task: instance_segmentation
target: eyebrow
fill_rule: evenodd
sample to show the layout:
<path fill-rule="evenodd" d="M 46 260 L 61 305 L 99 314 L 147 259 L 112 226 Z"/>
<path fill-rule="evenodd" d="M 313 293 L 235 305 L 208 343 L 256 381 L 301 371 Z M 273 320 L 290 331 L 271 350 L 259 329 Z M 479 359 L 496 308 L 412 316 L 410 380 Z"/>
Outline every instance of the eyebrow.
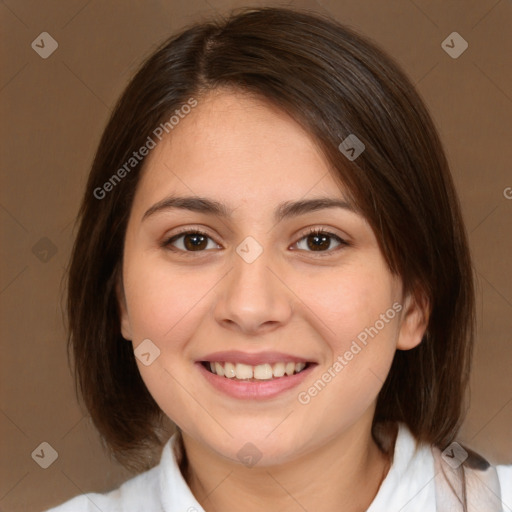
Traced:
<path fill-rule="evenodd" d="M 159 212 L 166 211 L 172 209 L 179 209 L 213 215 L 222 218 L 227 219 L 231 217 L 234 210 L 229 208 L 224 204 L 215 200 L 197 196 L 169 196 L 158 202 L 149 208 L 142 217 L 142 221 Z M 342 208 L 354 213 L 358 213 L 357 209 L 346 200 L 342 199 L 327 197 L 322 197 L 313 199 L 294 201 L 286 201 L 279 204 L 274 213 L 274 220 L 278 222 L 286 218 L 294 217 L 323 209 L 332 208 Z"/>

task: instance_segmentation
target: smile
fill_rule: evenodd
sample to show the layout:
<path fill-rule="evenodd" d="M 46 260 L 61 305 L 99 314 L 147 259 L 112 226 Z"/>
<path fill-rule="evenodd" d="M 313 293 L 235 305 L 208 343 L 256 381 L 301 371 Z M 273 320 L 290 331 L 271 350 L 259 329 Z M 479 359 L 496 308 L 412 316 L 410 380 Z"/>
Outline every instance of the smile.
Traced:
<path fill-rule="evenodd" d="M 269 380 L 286 376 L 290 376 L 300 373 L 307 367 L 309 363 L 297 362 L 278 362 L 271 364 L 268 363 L 256 365 L 255 366 L 242 363 L 226 362 L 208 362 L 203 362 L 203 366 L 213 374 L 230 379 L 249 381 L 260 381 Z"/>
<path fill-rule="evenodd" d="M 237 351 L 211 353 L 202 359 L 195 362 L 195 366 L 209 388 L 235 399 L 255 401 L 274 399 L 286 395 L 303 383 L 319 364 L 296 356 L 271 352 L 255 354 L 250 354 Z M 293 395 L 289 395 L 291 400 L 295 399 Z"/>

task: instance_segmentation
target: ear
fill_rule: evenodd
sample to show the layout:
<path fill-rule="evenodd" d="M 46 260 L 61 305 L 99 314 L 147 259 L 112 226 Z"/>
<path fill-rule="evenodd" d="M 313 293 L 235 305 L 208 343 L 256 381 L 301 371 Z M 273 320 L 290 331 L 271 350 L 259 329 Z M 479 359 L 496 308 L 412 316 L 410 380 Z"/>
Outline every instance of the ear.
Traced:
<path fill-rule="evenodd" d="M 405 301 L 397 343 L 397 349 L 404 350 L 409 350 L 417 346 L 421 343 L 425 332 L 427 328 L 430 314 L 430 306 L 427 296 L 422 292 L 408 294 Z"/>
<path fill-rule="evenodd" d="M 116 282 L 116 294 L 119 307 L 120 319 L 120 327 L 122 336 L 127 340 L 133 340 L 132 331 L 128 313 L 123 284 L 122 282 L 122 278 L 120 274 Z"/>

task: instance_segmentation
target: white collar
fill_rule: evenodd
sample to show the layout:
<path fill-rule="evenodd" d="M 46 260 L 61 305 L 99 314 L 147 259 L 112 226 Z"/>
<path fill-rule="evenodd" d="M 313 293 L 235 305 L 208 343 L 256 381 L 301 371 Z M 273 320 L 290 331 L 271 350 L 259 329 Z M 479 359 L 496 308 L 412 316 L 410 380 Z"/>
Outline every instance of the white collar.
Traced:
<path fill-rule="evenodd" d="M 407 426 L 403 423 L 399 423 L 399 427 L 394 449 L 393 462 L 373 502 L 366 512 L 398 511 L 403 512 L 434 512 L 436 508 L 435 493 L 435 473 L 433 457 L 430 446 L 426 444 L 419 445 Z"/>
<path fill-rule="evenodd" d="M 204 510 L 195 498 L 181 473 L 176 456 L 175 450 L 178 450 L 178 433 L 174 433 L 164 446 L 162 453 L 160 464 L 161 468 L 160 477 L 160 489 L 163 508 L 165 512 L 204 512 Z"/>
<path fill-rule="evenodd" d="M 435 511 L 435 502 L 434 463 L 430 447 L 426 445 L 417 445 L 416 441 L 406 425 L 401 423 L 399 427 L 394 450 L 393 462 L 375 498 L 366 512 L 389 512 L 393 511 L 408 512 L 426 512 Z M 160 463 L 160 488 L 162 503 L 165 512 L 204 512 L 204 510 L 195 498 L 181 473 L 175 453 L 179 434 L 175 433 L 163 447 Z"/>

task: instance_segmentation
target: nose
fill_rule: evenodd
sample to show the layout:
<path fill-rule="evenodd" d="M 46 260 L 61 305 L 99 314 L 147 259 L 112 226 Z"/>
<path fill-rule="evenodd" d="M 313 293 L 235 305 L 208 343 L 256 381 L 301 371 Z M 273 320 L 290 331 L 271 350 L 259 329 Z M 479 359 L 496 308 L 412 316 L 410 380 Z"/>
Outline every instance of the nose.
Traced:
<path fill-rule="evenodd" d="M 286 284 L 275 260 L 269 251 L 264 251 L 252 261 L 250 257 L 246 258 L 243 252 L 234 254 L 233 261 L 233 266 L 220 284 L 214 308 L 215 320 L 224 327 L 249 335 L 257 335 L 272 331 L 284 325 L 290 320 L 293 310 L 293 293 Z"/>

